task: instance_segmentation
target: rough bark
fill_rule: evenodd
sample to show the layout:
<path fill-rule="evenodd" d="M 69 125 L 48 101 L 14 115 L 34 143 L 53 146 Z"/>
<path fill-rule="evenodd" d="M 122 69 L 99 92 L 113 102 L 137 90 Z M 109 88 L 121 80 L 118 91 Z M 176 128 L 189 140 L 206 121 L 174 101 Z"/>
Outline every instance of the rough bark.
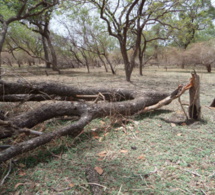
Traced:
<path fill-rule="evenodd" d="M 198 75 L 197 75 L 196 72 L 192 73 L 192 79 L 191 77 L 192 86 L 189 91 L 190 97 L 189 113 L 189 117 L 192 119 L 196 120 L 200 120 L 201 118 L 201 113 L 200 96 L 200 79 Z"/>
<path fill-rule="evenodd" d="M 43 145 L 60 136 L 69 135 L 76 136 L 82 132 L 84 127 L 93 119 L 108 116 L 126 115 L 126 116 L 149 111 L 159 108 L 164 105 L 168 104 L 173 100 L 179 97 L 186 90 L 192 86 L 190 84 L 184 87 L 182 86 L 178 87 L 174 92 L 170 94 L 162 92 L 142 91 L 137 92 L 132 90 L 118 89 L 113 90 L 96 88 L 96 89 L 87 88 L 85 89 L 81 89 L 68 85 L 64 85 L 56 83 L 29 83 L 25 82 L 21 83 L 0 81 L 0 95 L 3 97 L 10 97 L 11 95 L 20 96 L 26 95 L 35 97 L 43 95 L 49 97 L 55 97 L 57 96 L 68 101 L 51 101 L 27 112 L 24 112 L 15 116 L 0 120 L 0 127 L 1 125 L 0 133 L 3 137 L 7 137 L 23 133 L 27 135 L 32 134 L 31 139 L 17 144 L 3 150 L 0 154 L 0 163 L 13 157 Z M 61 116 L 69 116 L 76 117 L 78 120 L 67 126 L 58 129 L 53 132 L 37 132 L 31 129 L 36 125 L 50 119 Z M 76 101 L 80 99 L 85 99 L 85 101 Z M 99 97 L 101 98 L 102 102 L 98 102 Z"/>

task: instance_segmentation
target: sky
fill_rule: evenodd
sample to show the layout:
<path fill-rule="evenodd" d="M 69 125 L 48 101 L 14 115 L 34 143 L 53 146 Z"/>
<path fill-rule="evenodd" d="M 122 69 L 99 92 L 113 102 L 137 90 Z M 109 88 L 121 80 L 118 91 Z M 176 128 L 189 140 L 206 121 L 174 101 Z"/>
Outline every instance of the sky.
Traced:
<path fill-rule="evenodd" d="M 67 33 L 67 31 L 64 26 L 58 19 L 58 22 L 55 16 L 51 21 L 51 29 L 58 34 L 62 35 L 66 35 Z M 214 6 L 215 8 L 215 0 L 211 0 L 212 6 Z M 59 19 L 63 19 L 63 15 L 62 18 Z"/>

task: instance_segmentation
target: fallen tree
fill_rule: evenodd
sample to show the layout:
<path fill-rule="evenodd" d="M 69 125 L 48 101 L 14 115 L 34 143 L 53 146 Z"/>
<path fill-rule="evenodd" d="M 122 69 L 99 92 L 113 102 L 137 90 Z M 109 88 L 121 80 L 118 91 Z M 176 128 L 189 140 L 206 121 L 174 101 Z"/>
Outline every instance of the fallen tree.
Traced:
<path fill-rule="evenodd" d="M 193 75 L 190 83 L 186 85 L 181 85 L 171 93 L 144 91 L 135 91 L 123 89 L 109 90 L 111 89 L 90 89 L 92 88 L 81 89 L 68 85 L 64 85 L 57 83 L 50 83 L 46 82 L 40 83 L 16 82 L 10 82 L 0 81 L 0 101 L 20 101 L 24 102 L 29 100 L 33 101 L 35 97 L 38 101 L 49 100 L 48 102 L 38 107 L 27 112 L 22 113 L 12 117 L 2 116 L 0 122 L 0 139 L 16 136 L 17 134 L 24 133 L 27 135 L 31 135 L 29 140 L 14 144 L 15 145 L 4 145 L 0 146 L 3 150 L 0 154 L 0 163 L 20 154 L 34 149 L 51 141 L 52 140 L 61 136 L 69 135 L 76 136 L 80 134 L 88 123 L 94 119 L 114 115 L 124 115 L 126 116 L 146 112 L 157 109 L 172 102 L 174 99 L 178 98 L 188 89 L 192 88 L 194 76 Z M 39 132 L 32 129 L 34 127 L 38 124 L 50 119 L 61 116 L 73 116 L 78 117 L 76 121 L 67 126 L 62 127 L 52 132 Z"/>

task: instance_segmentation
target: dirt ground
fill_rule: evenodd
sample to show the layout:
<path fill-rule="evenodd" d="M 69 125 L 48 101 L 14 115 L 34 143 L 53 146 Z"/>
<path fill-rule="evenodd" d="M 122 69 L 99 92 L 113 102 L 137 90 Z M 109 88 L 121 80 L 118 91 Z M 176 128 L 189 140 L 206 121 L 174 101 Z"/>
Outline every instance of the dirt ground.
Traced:
<path fill-rule="evenodd" d="M 69 137 L 63 137 L 24 155 L 20 156 L 15 159 L 10 173 L 7 177 L 1 191 L 2 194 L 57 194 L 91 194 L 89 184 L 86 180 L 85 170 L 90 166 L 100 171 L 99 184 L 93 184 L 102 187 L 105 194 L 166 194 L 203 194 L 211 195 L 215 194 L 215 109 L 209 107 L 215 96 L 215 73 L 208 73 L 204 70 L 197 70 L 201 81 L 201 91 L 202 120 L 185 124 L 185 117 L 178 100 L 160 109 L 149 113 L 129 117 L 129 123 L 124 124 L 117 121 L 115 116 L 95 120 L 85 127 L 85 132 L 75 139 Z M 59 82 L 80 87 L 126 88 L 138 90 L 154 90 L 170 92 L 176 89 L 178 85 L 188 83 L 191 76 L 191 70 L 185 69 L 170 69 L 166 70 L 162 68 L 152 67 L 144 69 L 143 77 L 138 76 L 138 70 L 134 71 L 131 83 L 126 82 L 122 68 L 117 68 L 117 75 L 106 74 L 103 69 L 93 69 L 91 73 L 86 73 L 85 69 L 62 70 L 62 76 L 50 71 L 48 76 L 44 75 L 44 69 L 26 70 L 6 70 L 3 79 L 7 81 L 13 81 L 18 80 Z M 71 122 L 62 120 L 50 120 L 37 127 L 50 131 Z M 9 112 L 14 112 L 14 106 L 19 104 L 2 103 L 0 108 L 7 108 Z M 187 91 L 181 98 L 185 111 L 189 102 L 189 96 Z M 5 164 L 1 166 L 1 181 L 7 173 L 9 169 Z M 22 105 L 26 110 L 32 108 L 32 103 Z"/>

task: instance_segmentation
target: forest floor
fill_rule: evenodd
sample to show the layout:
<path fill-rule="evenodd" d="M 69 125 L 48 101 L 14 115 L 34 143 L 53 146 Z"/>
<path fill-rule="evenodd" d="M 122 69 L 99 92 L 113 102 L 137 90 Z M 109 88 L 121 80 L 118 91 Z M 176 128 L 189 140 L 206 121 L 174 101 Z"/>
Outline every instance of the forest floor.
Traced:
<path fill-rule="evenodd" d="M 74 139 L 68 136 L 57 139 L 48 144 L 28 153 L 18 156 L 14 161 L 11 172 L 7 177 L 3 186 L 0 186 L 1 190 L 0 194 L 10 195 L 33 194 L 44 195 L 52 194 L 56 195 L 71 194 L 84 195 L 91 194 L 85 173 L 86 168 L 93 167 L 100 173 L 100 185 L 103 189 L 105 194 L 128 195 L 132 194 L 177 195 L 181 194 L 210 195 L 215 195 L 215 109 L 209 107 L 215 96 L 215 71 L 210 74 L 199 70 L 198 72 L 201 82 L 201 92 L 202 121 L 186 123 L 184 114 L 177 99 L 172 103 L 156 111 L 129 117 L 129 122 L 125 124 L 118 123 L 116 116 L 112 116 L 95 120 L 85 127 L 84 133 Z M 3 79 L 7 81 L 14 81 L 18 79 L 24 79 L 28 81 L 51 81 L 83 87 L 128 88 L 138 90 L 144 89 L 171 92 L 176 89 L 178 85 L 188 83 L 191 76 L 191 70 L 173 69 L 166 71 L 162 68 L 152 67 L 144 69 L 143 77 L 139 76 L 136 69 L 133 75 L 131 84 L 125 81 L 125 77 L 122 70 L 117 70 L 117 75 L 106 73 L 101 69 L 95 69 L 90 73 L 86 73 L 85 69 L 62 70 L 62 75 L 53 74 L 49 76 L 44 76 L 44 70 L 26 72 L 14 70 L 15 72 L 8 71 L 9 77 L 6 73 Z M 71 122 L 64 120 L 56 120 L 52 119 L 36 127 L 50 131 Z M 9 112 L 14 112 L 14 109 L 31 109 L 33 103 L 28 103 L 20 107 L 19 103 L 1 103 L 1 108 L 7 108 Z M 181 98 L 185 111 L 189 102 L 189 96 L 187 91 Z M 1 165 L 0 182 L 8 171 L 7 165 Z"/>

